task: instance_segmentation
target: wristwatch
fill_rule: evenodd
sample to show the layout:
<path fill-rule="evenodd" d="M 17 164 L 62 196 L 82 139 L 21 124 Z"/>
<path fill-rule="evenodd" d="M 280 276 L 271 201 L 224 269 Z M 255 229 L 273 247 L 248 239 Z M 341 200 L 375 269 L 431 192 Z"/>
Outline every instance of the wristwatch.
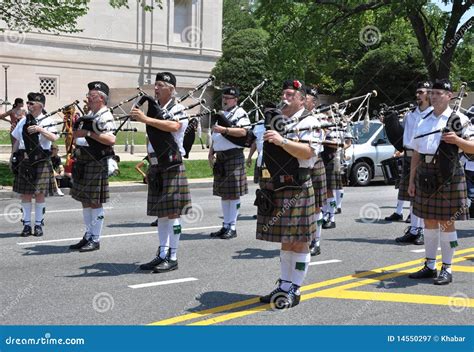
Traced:
<path fill-rule="evenodd" d="M 86 135 L 87 137 L 91 137 L 91 131 L 88 131 Z"/>
<path fill-rule="evenodd" d="M 281 145 L 284 146 L 282 145 L 287 145 L 289 142 L 290 141 L 286 138 L 285 137 L 282 141 Z"/>

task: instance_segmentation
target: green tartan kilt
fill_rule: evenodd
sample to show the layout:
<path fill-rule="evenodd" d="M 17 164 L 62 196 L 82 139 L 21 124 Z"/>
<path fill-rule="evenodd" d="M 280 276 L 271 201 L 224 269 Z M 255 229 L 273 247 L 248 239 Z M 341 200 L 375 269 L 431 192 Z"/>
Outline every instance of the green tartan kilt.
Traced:
<path fill-rule="evenodd" d="M 312 180 L 315 196 L 315 208 L 322 208 L 326 201 L 327 190 L 326 183 L 326 172 L 324 164 L 322 159 L 318 158 L 312 170 L 312 175 L 311 173 Z"/>
<path fill-rule="evenodd" d="M 398 189 L 398 200 L 411 201 L 412 201 L 412 197 L 409 196 L 408 192 L 410 173 L 410 169 L 411 157 L 404 157 L 403 160 L 403 166 L 399 184 Z"/>
<path fill-rule="evenodd" d="M 52 165 L 50 159 L 45 160 L 36 162 L 33 166 L 36 171 L 36 180 L 29 180 L 24 177 L 22 170 L 22 165 L 19 166 L 17 175 L 15 175 L 13 186 L 13 191 L 20 194 L 31 194 L 42 193 L 46 196 L 53 196 L 55 188 L 54 185 L 54 175 Z"/>
<path fill-rule="evenodd" d="M 159 171 L 156 166 L 151 166 L 148 171 L 147 177 L 149 182 L 147 202 L 147 215 L 159 217 L 167 217 L 175 214 L 184 215 L 188 213 L 191 209 L 191 197 L 185 172 L 184 163 L 178 166 L 165 171 Z M 159 180 L 160 185 L 158 188 L 153 182 L 153 180 Z"/>
<path fill-rule="evenodd" d="M 463 167 L 459 164 L 451 183 L 443 186 L 438 164 L 428 163 L 421 161 L 417 169 L 415 184 L 415 194 L 413 207 L 413 211 L 415 215 L 424 219 L 435 220 L 449 220 L 454 221 L 467 220 L 469 217 L 469 210 L 467 206 L 467 187 Z M 439 185 L 436 192 L 429 194 L 422 192 L 420 184 L 420 174 L 428 174 L 437 179 Z"/>
<path fill-rule="evenodd" d="M 70 192 L 72 198 L 80 202 L 88 204 L 101 204 L 106 203 L 109 198 L 108 165 L 108 158 L 106 157 L 96 161 L 93 157 L 84 153 L 78 156 L 73 166 L 73 175 L 71 193 Z M 80 176 L 75 174 L 75 168 L 79 168 L 83 164 L 83 170 Z"/>
<path fill-rule="evenodd" d="M 335 163 L 334 157 L 332 160 L 325 165 L 326 171 L 326 186 L 328 190 L 334 190 L 341 189 L 343 188 L 342 177 L 341 173 L 335 171 Z"/>
<path fill-rule="evenodd" d="M 288 189 L 277 191 L 273 193 L 273 202 L 275 206 L 273 212 L 269 215 L 262 215 L 258 212 L 257 219 L 257 225 L 256 238 L 264 241 L 285 243 L 310 242 L 312 233 L 316 232 L 316 222 L 314 189 L 310 178 L 301 189 Z M 260 189 L 273 190 L 273 184 L 269 179 L 260 180 Z"/>
<path fill-rule="evenodd" d="M 226 199 L 238 198 L 248 193 L 248 187 L 245 166 L 245 160 L 243 152 L 238 155 L 234 155 L 224 159 L 218 151 L 216 162 L 222 164 L 223 168 L 224 174 L 219 174 L 214 171 L 213 195 Z"/>

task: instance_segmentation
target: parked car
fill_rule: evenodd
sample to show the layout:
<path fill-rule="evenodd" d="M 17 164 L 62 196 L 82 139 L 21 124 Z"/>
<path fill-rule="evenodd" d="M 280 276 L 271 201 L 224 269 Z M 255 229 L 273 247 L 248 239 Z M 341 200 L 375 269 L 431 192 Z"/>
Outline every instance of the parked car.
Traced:
<path fill-rule="evenodd" d="M 350 185 L 357 186 L 364 186 L 369 185 L 372 180 L 376 178 L 383 178 L 383 174 L 381 166 L 381 161 L 391 158 L 395 152 L 395 148 L 389 142 L 386 135 L 384 125 L 379 120 L 369 121 L 368 127 L 366 129 L 363 122 L 358 122 L 353 125 L 352 130 L 353 137 L 352 146 L 345 150 L 345 168 Z"/>

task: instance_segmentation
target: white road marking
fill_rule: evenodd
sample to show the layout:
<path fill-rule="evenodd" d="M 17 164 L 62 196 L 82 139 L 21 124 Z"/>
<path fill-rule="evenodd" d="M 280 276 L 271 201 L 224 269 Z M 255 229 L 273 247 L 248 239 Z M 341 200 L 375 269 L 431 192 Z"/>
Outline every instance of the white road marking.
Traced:
<path fill-rule="evenodd" d="M 24 242 L 16 243 L 20 245 L 42 244 L 46 243 L 65 242 L 79 240 L 83 237 L 76 237 L 74 238 L 58 239 L 52 240 L 38 241 Z M 119 237 L 136 236 L 150 234 L 156 234 L 156 230 L 152 231 L 139 232 L 119 234 L 107 235 L 102 235 L 100 239 L 109 238 Z M 187 231 L 203 230 L 208 229 L 220 228 L 222 226 L 207 226 L 209 227 L 204 227 L 186 228 L 182 229 L 183 234 Z"/>
<path fill-rule="evenodd" d="M 340 260 L 334 259 L 332 260 L 321 261 L 311 262 L 310 261 L 309 266 L 316 265 L 328 264 L 333 263 L 337 263 L 342 261 Z"/>
<path fill-rule="evenodd" d="M 78 208 L 76 209 L 72 209 L 54 210 L 47 210 L 47 214 L 54 213 L 73 212 L 82 211 L 82 208 Z M 7 213 L 4 213 L 0 214 L 0 216 L 8 216 L 12 214 L 11 212 Z M 105 210 L 115 209 L 113 207 L 104 207 L 104 211 Z M 33 209 L 32 214 L 34 214 L 34 210 Z M 20 212 L 20 211 L 18 211 L 18 215 Z M 19 210 L 19 208 L 17 209 Z M 19 205 L 20 207 L 20 204 Z"/>
<path fill-rule="evenodd" d="M 162 281 L 147 283 L 142 284 L 130 285 L 127 287 L 134 289 L 150 287 L 157 286 L 166 285 L 185 282 L 196 281 L 199 279 L 191 277 L 187 278 L 179 279 Z"/>
<path fill-rule="evenodd" d="M 418 249 L 416 250 L 410 250 L 410 252 L 417 253 L 421 253 L 425 252 L 425 249 Z M 441 248 L 436 249 L 439 250 L 441 250 Z"/>

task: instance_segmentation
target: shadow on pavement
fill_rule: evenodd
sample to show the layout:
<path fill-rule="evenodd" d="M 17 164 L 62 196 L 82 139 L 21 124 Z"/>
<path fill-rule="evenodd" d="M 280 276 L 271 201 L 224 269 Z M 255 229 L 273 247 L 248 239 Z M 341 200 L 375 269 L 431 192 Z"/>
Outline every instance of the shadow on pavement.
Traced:
<path fill-rule="evenodd" d="M 280 253 L 280 249 L 267 250 L 258 248 L 247 248 L 242 250 L 236 251 L 237 255 L 233 255 L 231 259 L 263 259 L 279 257 Z"/>

